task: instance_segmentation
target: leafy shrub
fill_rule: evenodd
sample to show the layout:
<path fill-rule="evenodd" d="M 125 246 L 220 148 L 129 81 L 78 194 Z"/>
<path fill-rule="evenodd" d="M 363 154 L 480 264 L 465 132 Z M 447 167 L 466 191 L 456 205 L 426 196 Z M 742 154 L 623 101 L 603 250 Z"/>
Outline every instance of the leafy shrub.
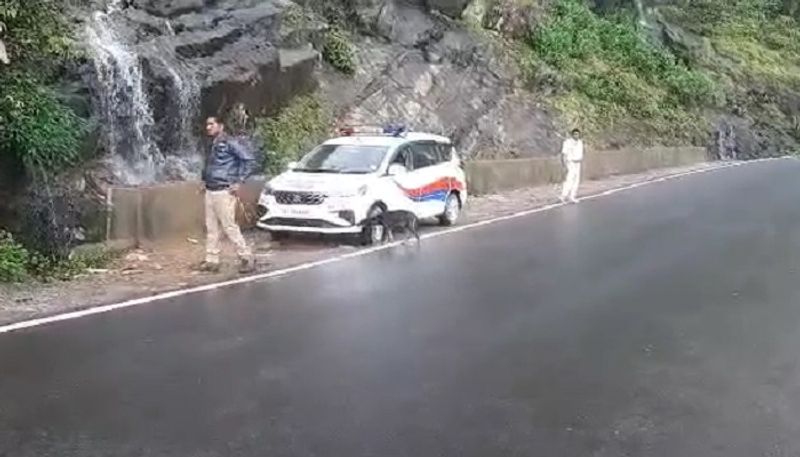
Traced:
<path fill-rule="evenodd" d="M 325 139 L 329 132 L 329 127 L 331 123 L 331 116 L 329 111 L 316 96 L 311 95 L 299 97 L 295 99 L 275 117 L 261 119 L 257 121 L 256 135 L 265 148 L 265 166 L 267 174 L 274 175 L 284 171 L 288 163 L 295 160 Z"/>
<path fill-rule="evenodd" d="M 38 253 L 34 253 L 30 255 L 26 267 L 29 275 L 41 281 L 69 281 L 82 274 L 88 269 L 98 269 L 107 267 L 111 262 L 119 256 L 118 252 L 113 251 L 102 248 L 98 248 L 92 250 L 86 251 L 63 258 L 55 256 Z"/>
<path fill-rule="evenodd" d="M 295 28 L 300 28 L 306 25 L 307 21 L 307 15 L 304 8 L 296 3 L 291 3 L 283 10 L 282 17 L 282 27 Z"/>
<path fill-rule="evenodd" d="M 19 282 L 25 278 L 29 259 L 28 251 L 20 244 L 15 241 L 10 233 L 0 230 L 0 282 Z"/>
<path fill-rule="evenodd" d="M 33 253 L 30 257 L 27 267 L 30 276 L 39 280 L 47 282 L 56 280 L 65 281 L 72 279 L 83 271 L 80 265 L 75 264 L 68 259 L 64 259 L 39 253 Z"/>
<path fill-rule="evenodd" d="M 48 85 L 57 79 L 59 66 L 75 55 L 68 22 L 63 13 L 63 3 L 57 0 L 1 0 L 0 5 L 0 29 L 6 29 L 2 39 L 7 45 L 11 65 L 0 69 L 0 153 L 18 163 L 23 163 L 29 172 L 55 173 L 76 161 L 81 139 L 86 131 L 82 121 L 69 109 L 60 102 Z"/>
<path fill-rule="evenodd" d="M 344 74 L 351 75 L 355 73 L 356 67 L 355 53 L 353 47 L 349 34 L 339 27 L 334 26 L 326 34 L 322 52 L 323 59 L 336 69 Z"/>
<path fill-rule="evenodd" d="M 63 13 L 63 3 L 58 0 L 1 0 L 0 5 L 0 22 L 5 30 L 4 40 L 8 47 L 11 61 L 30 61 L 42 58 L 68 58 L 74 49 L 68 23 Z"/>
<path fill-rule="evenodd" d="M 53 92 L 28 72 L 0 73 L 0 153 L 8 155 L 24 164 L 30 172 L 55 172 L 75 163 L 79 158 L 80 141 L 85 133 L 85 123 L 70 110 L 60 103 Z"/>
<path fill-rule="evenodd" d="M 70 280 L 92 268 L 105 268 L 121 253 L 102 247 L 85 250 L 67 257 L 60 257 L 27 250 L 22 244 L 16 241 L 10 233 L 0 230 L 0 283 L 17 282 L 32 278 L 43 281 L 62 280 Z"/>

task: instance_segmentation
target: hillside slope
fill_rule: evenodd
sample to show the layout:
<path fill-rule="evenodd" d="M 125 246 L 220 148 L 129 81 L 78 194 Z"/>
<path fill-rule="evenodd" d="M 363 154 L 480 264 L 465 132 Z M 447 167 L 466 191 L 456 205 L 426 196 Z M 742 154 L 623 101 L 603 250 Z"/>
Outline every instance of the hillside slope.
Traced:
<path fill-rule="evenodd" d="M 606 0 L 588 4 L 580 0 L 479 0 L 466 11 L 481 25 L 517 43 L 522 48 L 520 61 L 532 91 L 546 94 L 567 123 L 586 126 L 603 144 L 672 143 L 689 142 L 707 145 L 724 156 L 733 154 L 741 158 L 789 153 L 797 150 L 800 83 L 800 28 L 795 17 L 800 9 L 795 0 Z"/>

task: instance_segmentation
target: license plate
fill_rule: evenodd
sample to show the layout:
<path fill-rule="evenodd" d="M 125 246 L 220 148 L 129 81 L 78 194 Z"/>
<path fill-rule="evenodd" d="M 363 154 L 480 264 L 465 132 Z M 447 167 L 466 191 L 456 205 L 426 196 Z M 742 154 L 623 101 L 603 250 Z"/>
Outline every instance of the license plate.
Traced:
<path fill-rule="evenodd" d="M 286 214 L 293 216 L 307 216 L 311 213 L 308 209 L 300 208 L 292 208 L 285 210 Z"/>

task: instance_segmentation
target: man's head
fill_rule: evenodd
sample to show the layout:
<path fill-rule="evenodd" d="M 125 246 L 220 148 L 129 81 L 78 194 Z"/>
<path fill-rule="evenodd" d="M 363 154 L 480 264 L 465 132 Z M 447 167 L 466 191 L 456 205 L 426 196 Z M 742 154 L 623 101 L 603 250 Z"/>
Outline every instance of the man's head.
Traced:
<path fill-rule="evenodd" d="M 573 129 L 571 133 L 572 138 L 576 140 L 580 139 L 581 135 L 581 133 L 579 129 Z"/>
<path fill-rule="evenodd" d="M 220 119 L 216 117 L 212 116 L 207 118 L 205 127 L 207 135 L 213 138 L 216 138 L 224 132 L 224 125 Z"/>

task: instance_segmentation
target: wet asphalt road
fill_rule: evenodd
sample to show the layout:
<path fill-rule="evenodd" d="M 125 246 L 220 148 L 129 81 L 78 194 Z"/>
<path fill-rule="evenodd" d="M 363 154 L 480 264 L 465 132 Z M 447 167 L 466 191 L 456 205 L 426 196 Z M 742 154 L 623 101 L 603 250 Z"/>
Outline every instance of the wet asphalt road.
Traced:
<path fill-rule="evenodd" d="M 800 456 L 800 161 L 779 161 L 729 169 L 658 184 L 561 209 L 429 240 L 420 249 L 402 248 L 361 257 L 280 278 L 0 336 L 0 456 L 322 456 L 326 457 L 659 456 Z"/>

